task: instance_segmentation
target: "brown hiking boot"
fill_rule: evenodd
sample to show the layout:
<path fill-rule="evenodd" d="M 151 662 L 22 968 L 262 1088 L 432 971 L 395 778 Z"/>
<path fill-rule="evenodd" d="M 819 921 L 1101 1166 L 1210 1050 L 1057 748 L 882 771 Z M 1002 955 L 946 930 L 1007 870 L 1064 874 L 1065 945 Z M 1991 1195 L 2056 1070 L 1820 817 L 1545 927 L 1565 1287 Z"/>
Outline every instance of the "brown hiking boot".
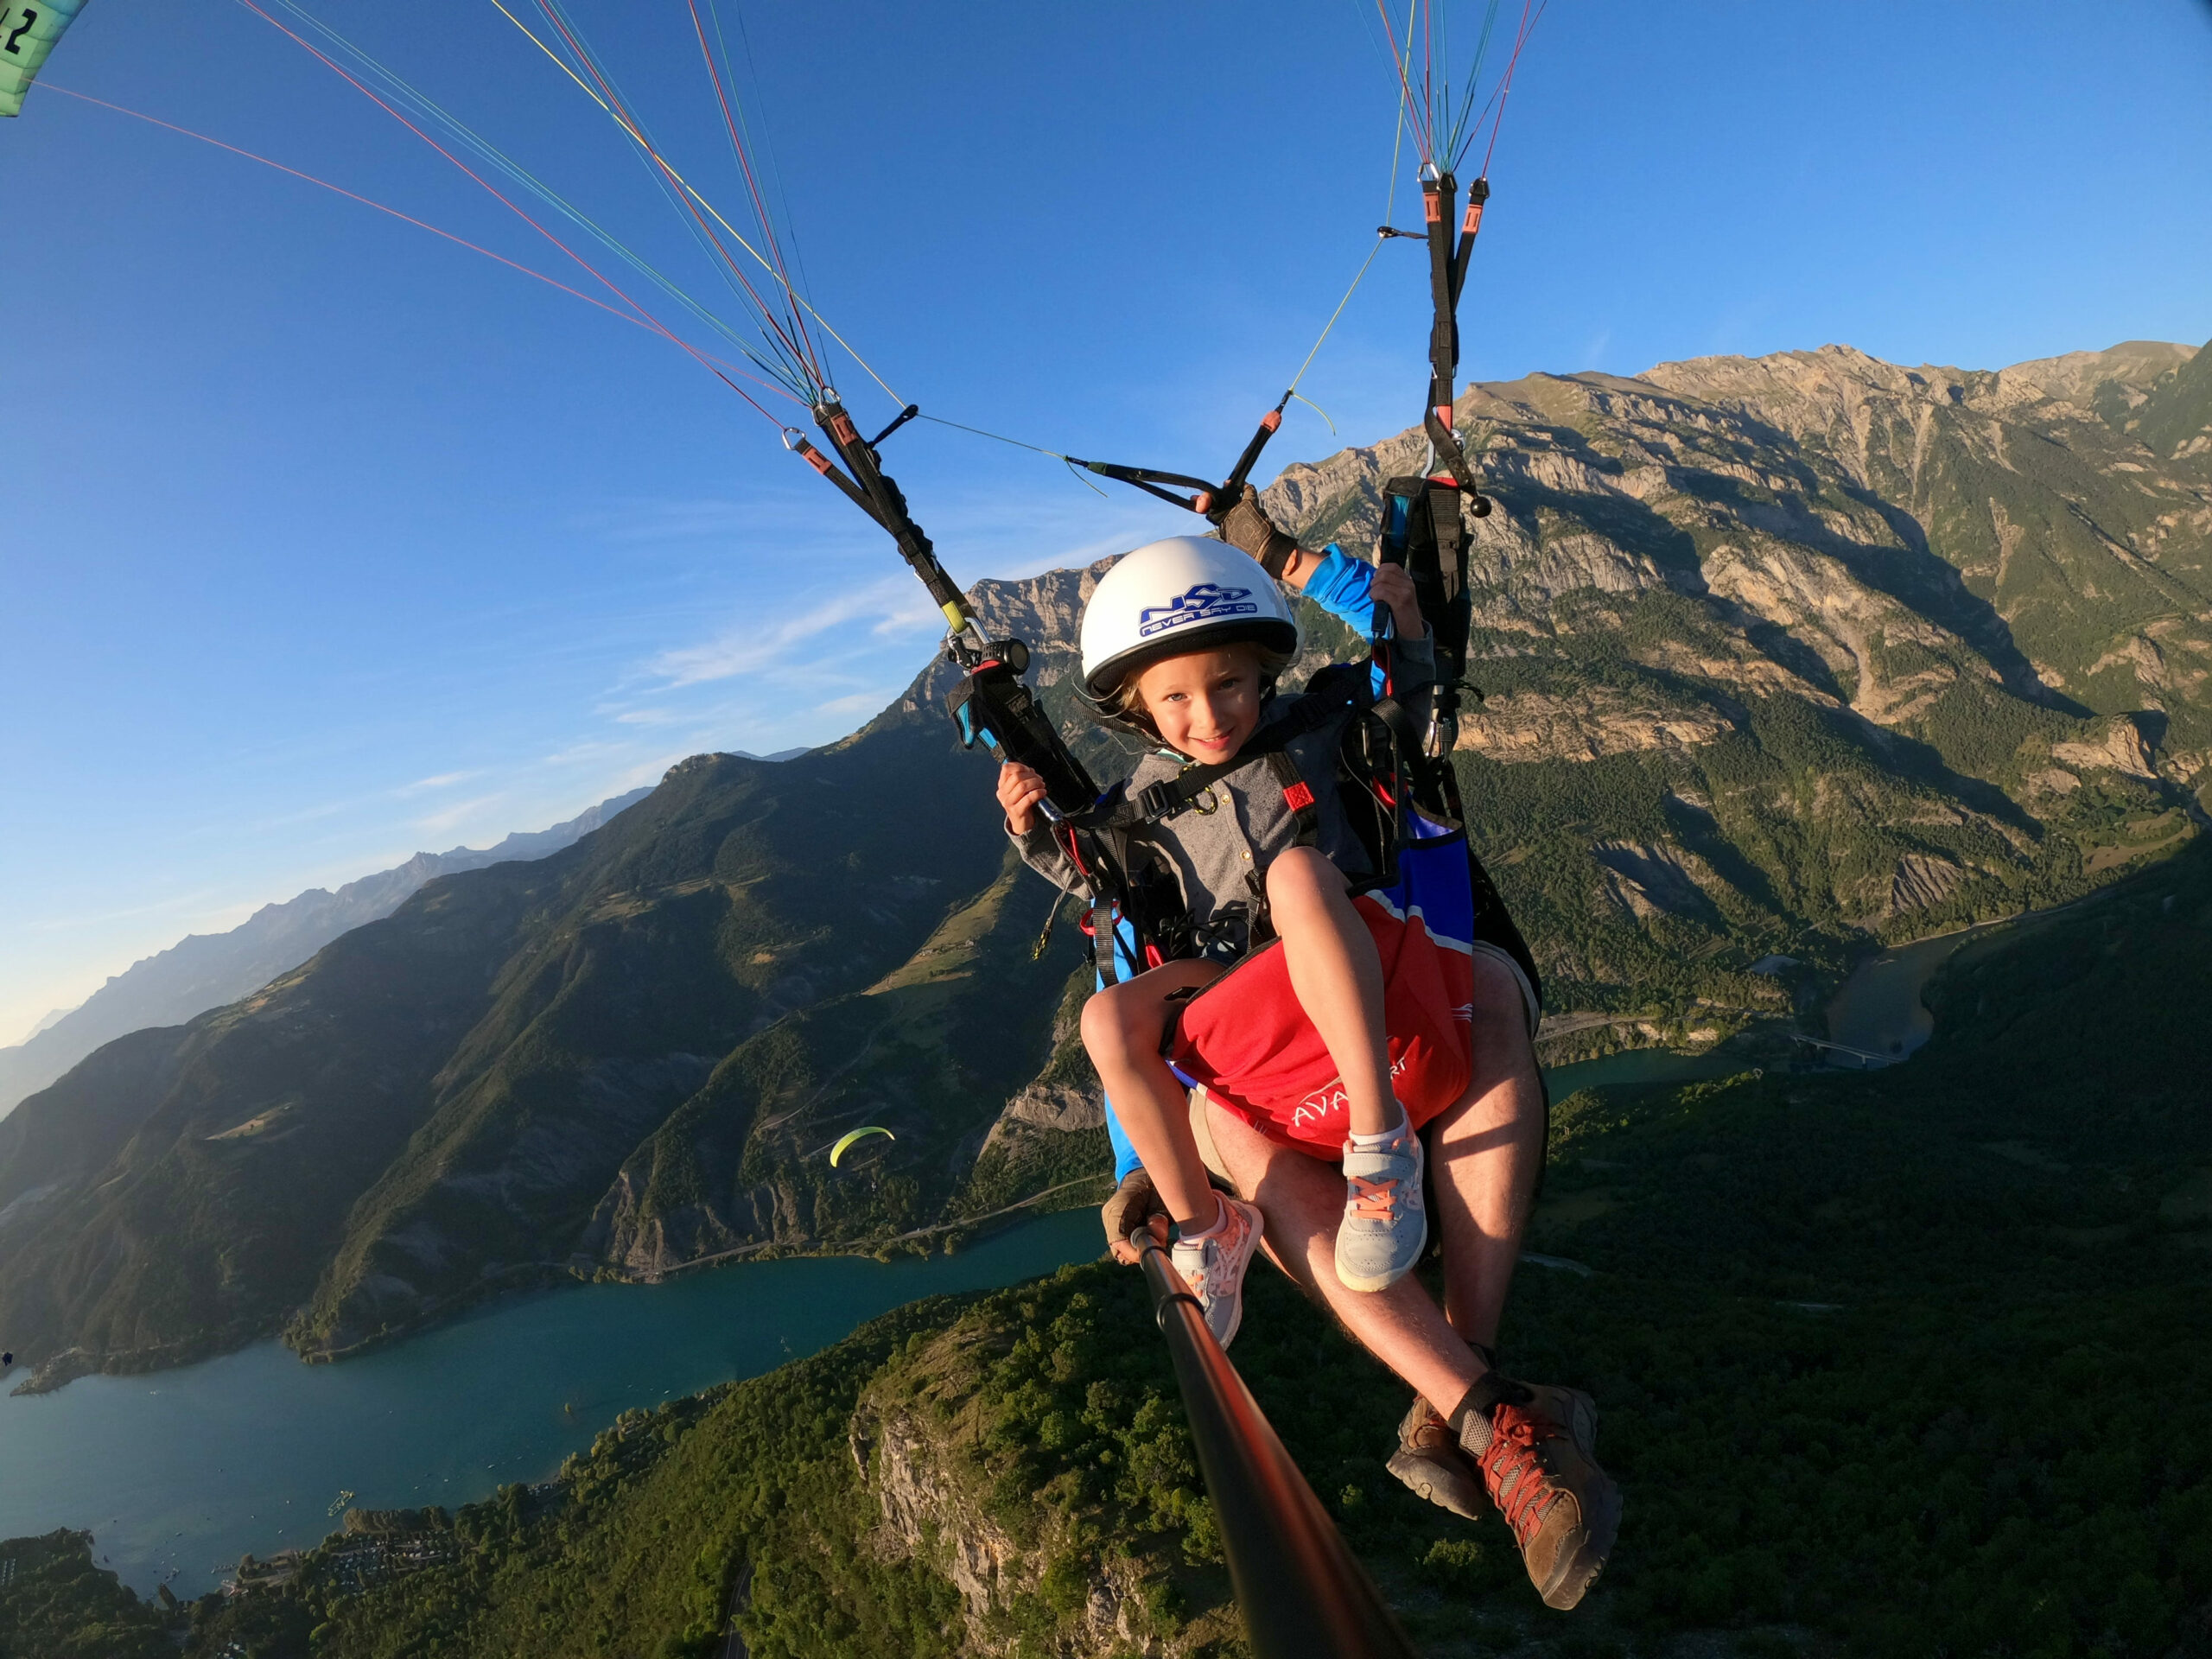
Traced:
<path fill-rule="evenodd" d="M 1397 1448 L 1388 1461 L 1389 1471 L 1415 1494 L 1469 1520 L 1480 1520 L 1493 1512 L 1479 1470 L 1462 1449 L 1459 1436 L 1424 1396 L 1417 1394 L 1399 1427 Z"/>
<path fill-rule="evenodd" d="M 1513 1531 L 1532 1581 L 1547 1605 L 1563 1611 L 1576 1605 L 1601 1571 L 1617 1535 L 1622 1505 L 1618 1489 L 1594 1461 L 1596 1414 L 1591 1397 L 1580 1390 L 1517 1383 L 1492 1373 L 1482 1378 L 1453 1414 L 1462 1449 L 1480 1469 L 1489 1497 Z"/>

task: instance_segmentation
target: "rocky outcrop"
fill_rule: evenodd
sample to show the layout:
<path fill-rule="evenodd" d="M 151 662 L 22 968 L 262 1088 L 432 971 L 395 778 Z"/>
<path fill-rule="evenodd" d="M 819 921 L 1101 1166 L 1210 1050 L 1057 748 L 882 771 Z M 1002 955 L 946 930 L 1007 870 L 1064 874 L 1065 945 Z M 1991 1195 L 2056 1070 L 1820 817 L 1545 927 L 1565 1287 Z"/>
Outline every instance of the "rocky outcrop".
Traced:
<path fill-rule="evenodd" d="M 1069 1134 L 1103 1128 L 1105 1118 L 1103 1097 L 1094 1082 L 1088 1084 L 1070 1081 L 1039 1082 L 1027 1086 L 1010 1099 L 985 1138 L 983 1153 L 1002 1146 L 1026 1128 L 1056 1134 Z"/>
<path fill-rule="evenodd" d="M 1684 749 L 1711 741 L 1732 728 L 1732 721 L 1716 708 L 1685 703 L 1658 703 L 1617 689 L 1598 686 L 1569 696 L 1531 690 L 1487 698 L 1463 720 L 1457 747 L 1502 763 L 1595 760 L 1602 756 L 1656 749 Z"/>
<path fill-rule="evenodd" d="M 1617 906 L 1641 919 L 1669 914 L 1708 920 L 1718 916 L 1713 902 L 1706 889 L 1721 885 L 1704 861 L 1674 846 L 1604 840 L 1594 846 L 1591 854 L 1604 873 L 1598 890 L 1599 902 Z"/>
<path fill-rule="evenodd" d="M 882 1516 L 873 1546 L 887 1557 L 915 1560 L 948 1580 L 959 1592 L 966 1629 L 965 1651 L 979 1656 L 1007 1656 L 1030 1651 L 1004 1618 L 1016 1597 L 1037 1594 L 1048 1567 L 1070 1542 L 1049 1529 L 1025 1545 L 992 1518 L 980 1498 L 976 1474 L 940 1430 L 917 1415 L 864 1404 L 850 1427 L 850 1450 Z M 1136 1654 L 1147 1659 L 1171 1659 L 1217 1634 L 1208 1627 L 1194 1626 L 1179 1640 L 1165 1639 L 1150 1627 L 1135 1570 L 1109 1554 L 1090 1568 L 1074 1612 L 1059 1619 L 1052 1651 L 1061 1659 L 1100 1659 Z"/>
<path fill-rule="evenodd" d="M 2157 776 L 2152 752 L 2138 723 L 2124 718 L 2110 721 L 2083 741 L 2053 744 L 2052 759 L 2075 770 L 2107 770 L 2124 776 L 2150 779 Z"/>

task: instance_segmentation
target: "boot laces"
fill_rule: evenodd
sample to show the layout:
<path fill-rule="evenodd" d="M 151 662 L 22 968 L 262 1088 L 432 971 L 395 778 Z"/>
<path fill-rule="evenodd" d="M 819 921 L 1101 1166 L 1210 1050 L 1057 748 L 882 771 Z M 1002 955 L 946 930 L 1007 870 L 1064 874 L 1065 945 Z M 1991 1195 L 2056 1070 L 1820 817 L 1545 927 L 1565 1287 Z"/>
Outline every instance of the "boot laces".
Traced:
<path fill-rule="evenodd" d="M 1389 1223 L 1396 1203 L 1396 1178 L 1376 1179 L 1354 1175 L 1348 1179 L 1353 1192 L 1351 1208 L 1354 1216 Z"/>
<path fill-rule="evenodd" d="M 1524 1543 L 1565 1493 L 1550 1479 L 1541 1447 L 1541 1441 L 1562 1437 L 1562 1430 L 1548 1417 L 1509 1402 L 1498 1405 L 1492 1419 L 1493 1439 L 1478 1460 L 1494 1501 L 1520 1543 Z"/>

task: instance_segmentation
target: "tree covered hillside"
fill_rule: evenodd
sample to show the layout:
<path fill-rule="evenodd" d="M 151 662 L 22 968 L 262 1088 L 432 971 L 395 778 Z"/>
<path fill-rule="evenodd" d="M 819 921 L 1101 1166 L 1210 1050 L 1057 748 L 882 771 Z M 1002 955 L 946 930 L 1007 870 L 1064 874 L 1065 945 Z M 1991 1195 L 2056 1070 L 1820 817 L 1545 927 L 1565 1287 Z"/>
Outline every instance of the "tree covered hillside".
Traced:
<path fill-rule="evenodd" d="M 1586 1091 L 1560 1104 L 1535 1242 L 1551 1264 L 1523 1267 L 1503 1341 L 1510 1368 L 1594 1390 L 1603 1455 L 1628 1503 L 1615 1559 L 1582 1610 L 1563 1618 L 1536 1604 L 1501 1522 L 1465 1523 L 1408 1495 L 1383 1470 L 1403 1395 L 1264 1267 L 1233 1356 L 1292 1451 L 1427 1654 L 2059 1656 L 2148 1659 L 2212 1653 L 2212 1333 L 2203 1292 L 2212 1238 L 2212 1029 L 2195 1015 L 2212 994 L 2212 857 L 2196 850 L 2087 906 L 1967 946 L 1936 985 L 1937 1037 L 1910 1065 L 1871 1074 L 1748 1072 L 1686 1086 Z M 733 1624 L 753 1655 L 1217 1653 L 1243 1650 L 1164 1352 L 1135 1271 L 1099 1263 L 1000 1294 L 917 1304 L 813 1359 L 621 1421 L 546 1490 L 512 1489 L 450 1521 L 457 1560 L 359 1586 L 336 1538 L 287 1585 L 198 1610 L 190 1654 L 353 1659 L 479 1653 L 715 1655 Z"/>
<path fill-rule="evenodd" d="M 853 738 L 779 766 L 695 756 L 622 817 L 551 858 L 447 876 L 247 998 L 190 1022 L 112 1042 L 0 1123 L 0 1334 L 50 1382 L 86 1368 L 144 1369 L 282 1329 L 310 1356 L 343 1355 L 502 1286 L 562 1274 L 639 1276 L 771 1249 L 927 1249 L 1018 1204 L 1090 1201 L 1105 1164 L 1097 1092 L 1071 1037 L 1080 945 L 1065 916 L 1032 961 L 1052 895 L 1009 861 L 983 759 L 959 752 L 942 714 L 943 663 Z M 2198 442 L 2205 354 L 2152 344 L 1983 372 L 1888 365 L 1847 349 L 1662 365 L 1639 378 L 1538 376 L 1463 398 L 1499 509 L 1476 524 L 1476 678 L 1489 694 L 1456 754 L 1473 835 L 1547 972 L 1547 1058 L 1818 1021 L 1822 993 L 1877 944 L 2074 898 L 2177 854 L 2198 834 L 2212 738 L 2212 451 Z M 1072 706 L 1076 625 L 1100 568 L 976 586 L 986 623 L 1030 640 L 1044 700 L 1103 776 L 1128 756 Z M 1383 480 L 1421 461 L 1410 434 L 1284 473 L 1268 499 L 1284 523 L 1363 548 Z M 893 1129 L 834 1172 L 823 1154 L 841 1131 L 869 1122 Z M 1354 644 L 1330 623 L 1315 628 L 1306 665 Z"/>

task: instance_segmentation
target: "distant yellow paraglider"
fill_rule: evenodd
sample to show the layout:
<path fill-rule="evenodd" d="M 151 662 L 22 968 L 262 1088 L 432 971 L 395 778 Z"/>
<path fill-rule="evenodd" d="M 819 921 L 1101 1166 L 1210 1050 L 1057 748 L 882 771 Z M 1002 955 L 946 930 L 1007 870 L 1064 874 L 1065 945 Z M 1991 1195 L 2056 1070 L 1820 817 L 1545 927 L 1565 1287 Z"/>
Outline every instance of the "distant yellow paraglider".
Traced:
<path fill-rule="evenodd" d="M 833 1167 L 837 1166 L 843 1153 L 860 1139 L 871 1135 L 880 1135 L 895 1141 L 895 1136 L 888 1129 L 877 1126 L 864 1126 L 850 1131 L 841 1136 L 832 1147 L 830 1157 L 830 1162 Z"/>

